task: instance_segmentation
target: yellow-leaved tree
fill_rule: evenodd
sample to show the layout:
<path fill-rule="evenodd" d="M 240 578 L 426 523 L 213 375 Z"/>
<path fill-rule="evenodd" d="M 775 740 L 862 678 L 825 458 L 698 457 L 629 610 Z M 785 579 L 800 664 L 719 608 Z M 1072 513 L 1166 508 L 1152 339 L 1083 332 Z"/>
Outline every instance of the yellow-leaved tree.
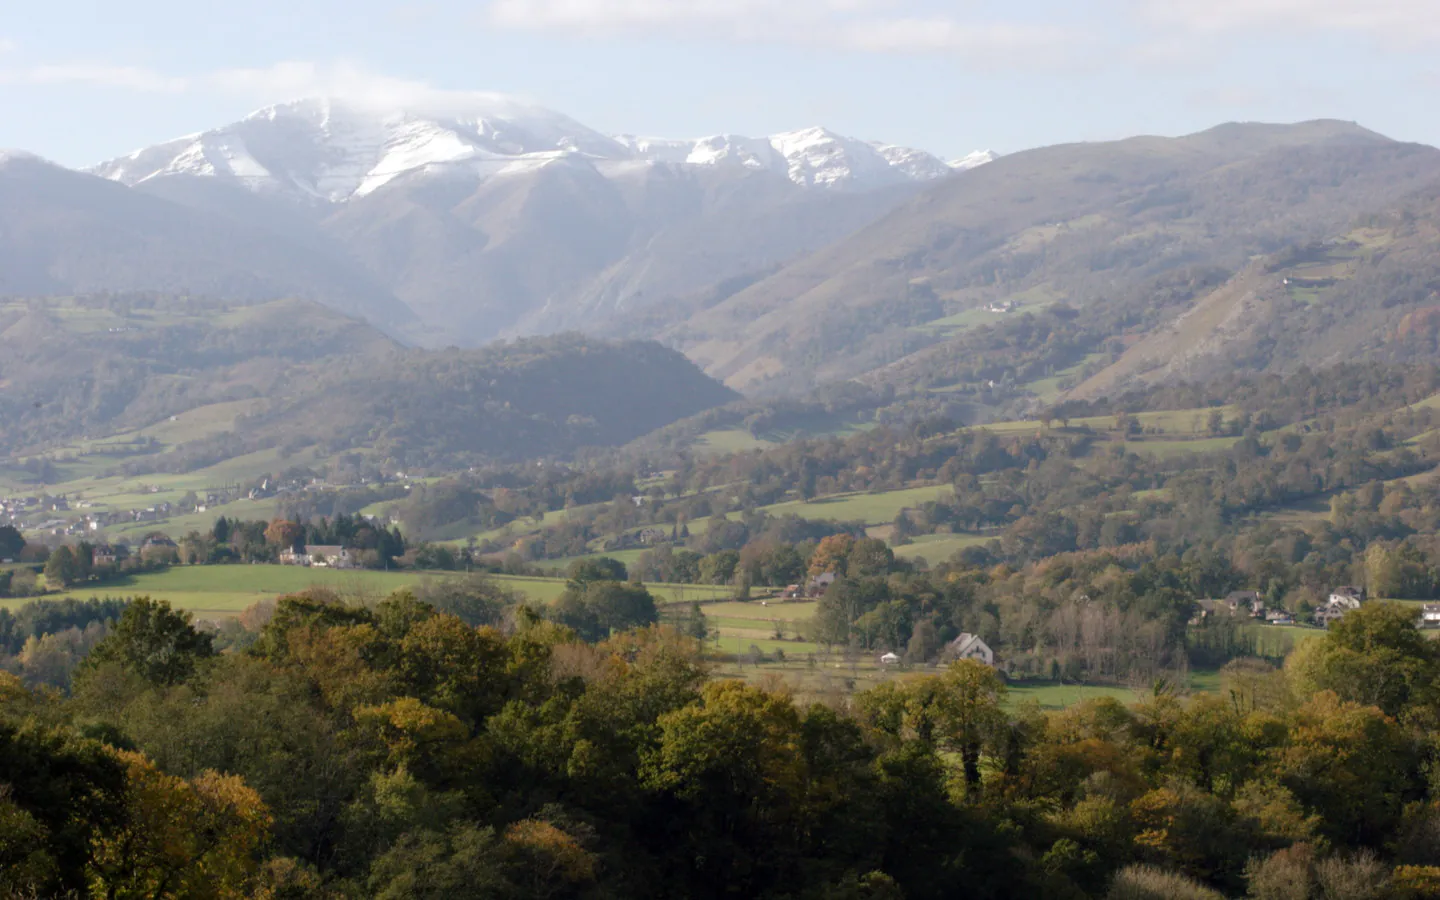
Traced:
<path fill-rule="evenodd" d="M 193 900 L 226 900 L 248 896 L 248 883 L 258 866 L 258 852 L 268 837 L 272 817 L 257 793 L 240 778 L 207 771 L 190 780 L 165 774 L 140 753 L 115 751 L 126 771 L 126 821 L 123 827 L 98 838 L 92 851 L 90 880 L 93 896 L 116 900 L 174 898 Z"/>

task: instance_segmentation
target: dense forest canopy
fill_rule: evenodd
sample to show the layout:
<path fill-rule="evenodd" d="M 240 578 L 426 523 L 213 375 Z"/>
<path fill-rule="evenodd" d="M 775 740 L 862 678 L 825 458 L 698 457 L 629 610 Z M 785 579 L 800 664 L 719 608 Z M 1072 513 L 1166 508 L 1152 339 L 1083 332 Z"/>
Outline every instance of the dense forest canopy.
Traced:
<path fill-rule="evenodd" d="M 0 674 L 1 889 L 14 896 L 283 897 L 1019 897 L 1292 897 L 1297 887 L 1357 883 L 1383 897 L 1429 897 L 1440 881 L 1434 830 L 1440 810 L 1431 781 L 1440 650 L 1416 630 L 1412 611 L 1384 603 L 1362 607 L 1278 668 L 1244 659 L 1224 668 L 1224 694 L 1183 698 L 1162 679 L 1135 705 L 1095 699 L 1053 714 L 1007 704 L 1004 680 L 974 660 L 886 684 L 841 703 L 799 703 L 781 687 L 710 680 L 694 639 L 662 626 L 581 634 L 520 606 L 498 623 L 477 628 L 450 611 L 463 590 L 438 596 L 442 609 L 402 592 L 367 610 L 312 592 L 247 611 L 240 636 L 224 653 L 183 614 L 144 598 L 131 603 L 77 672 L 69 698 Z M 609 583 L 602 580 L 576 584 L 577 597 Z"/>

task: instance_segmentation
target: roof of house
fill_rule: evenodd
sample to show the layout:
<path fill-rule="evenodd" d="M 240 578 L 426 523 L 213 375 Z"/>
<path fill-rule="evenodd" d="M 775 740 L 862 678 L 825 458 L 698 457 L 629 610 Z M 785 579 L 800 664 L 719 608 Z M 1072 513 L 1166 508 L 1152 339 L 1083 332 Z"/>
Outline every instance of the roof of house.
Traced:
<path fill-rule="evenodd" d="M 948 644 L 948 648 L 952 649 L 958 652 L 962 651 L 976 644 L 986 646 L 978 635 L 967 633 L 962 633 Z"/>

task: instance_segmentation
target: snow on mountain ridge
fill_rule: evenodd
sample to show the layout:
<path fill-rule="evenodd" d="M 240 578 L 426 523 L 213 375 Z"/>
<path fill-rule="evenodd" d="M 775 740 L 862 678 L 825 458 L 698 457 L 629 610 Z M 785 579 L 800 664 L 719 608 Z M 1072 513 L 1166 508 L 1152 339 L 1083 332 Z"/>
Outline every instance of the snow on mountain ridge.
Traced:
<path fill-rule="evenodd" d="M 230 179 L 252 190 L 290 195 L 307 202 L 336 203 L 364 196 L 407 174 L 457 169 L 488 177 L 532 169 L 571 156 L 583 159 L 740 168 L 775 172 L 802 186 L 863 188 L 944 177 L 952 167 L 923 151 L 843 137 L 820 127 L 757 138 L 725 134 L 687 141 L 603 135 L 563 115 L 502 96 L 477 94 L 447 109 L 375 110 L 327 98 L 305 99 L 257 110 L 238 122 L 150 147 L 94 167 L 90 172 L 130 185 L 169 175 Z"/>
<path fill-rule="evenodd" d="M 971 153 L 964 157 L 945 163 L 951 170 L 963 171 L 979 167 L 994 161 L 999 158 L 999 154 L 990 150 L 979 150 Z"/>
<path fill-rule="evenodd" d="M 888 183 L 929 180 L 951 174 L 952 168 L 932 154 L 911 148 L 845 137 L 818 126 L 756 139 L 737 135 L 717 135 L 688 141 L 623 135 L 616 139 L 639 157 L 653 161 L 699 165 L 739 165 L 745 168 L 774 171 L 803 186 L 834 187 L 847 186 L 870 187 Z"/>

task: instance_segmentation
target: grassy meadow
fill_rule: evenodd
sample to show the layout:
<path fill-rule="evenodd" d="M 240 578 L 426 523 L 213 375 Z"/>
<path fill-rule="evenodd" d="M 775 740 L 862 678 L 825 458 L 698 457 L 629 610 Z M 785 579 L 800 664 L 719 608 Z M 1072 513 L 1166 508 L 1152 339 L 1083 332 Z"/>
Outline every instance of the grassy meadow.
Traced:
<path fill-rule="evenodd" d="M 223 565 L 219 566 L 185 566 L 131 576 L 102 585 L 89 586 L 62 593 L 46 595 L 45 599 L 148 596 L 169 601 L 174 607 L 189 610 L 201 618 L 222 618 L 235 615 L 258 601 L 321 586 L 363 601 L 379 600 L 393 591 L 416 586 L 425 581 L 459 577 L 464 573 L 442 572 L 343 570 L 271 565 Z M 651 585 L 647 585 L 660 604 L 684 603 L 725 598 L 733 594 L 733 588 L 698 585 Z M 492 576 L 506 587 L 537 603 L 550 603 L 565 590 L 565 579 L 506 576 Z M 0 600 L 0 607 L 14 608 L 29 602 L 28 598 Z"/>
<path fill-rule="evenodd" d="M 882 525 L 892 523 L 900 511 L 953 494 L 953 486 L 944 484 L 882 492 L 835 495 L 812 500 L 808 502 L 799 500 L 785 502 L 761 508 L 773 516 L 793 514 L 805 519 L 849 522 L 860 521 L 867 525 Z"/>
<path fill-rule="evenodd" d="M 910 560 L 923 560 L 933 567 L 949 560 L 956 553 L 971 546 L 984 546 L 999 535 L 959 534 L 937 534 L 917 537 L 911 543 L 895 547 L 894 552 L 897 557 Z"/>

